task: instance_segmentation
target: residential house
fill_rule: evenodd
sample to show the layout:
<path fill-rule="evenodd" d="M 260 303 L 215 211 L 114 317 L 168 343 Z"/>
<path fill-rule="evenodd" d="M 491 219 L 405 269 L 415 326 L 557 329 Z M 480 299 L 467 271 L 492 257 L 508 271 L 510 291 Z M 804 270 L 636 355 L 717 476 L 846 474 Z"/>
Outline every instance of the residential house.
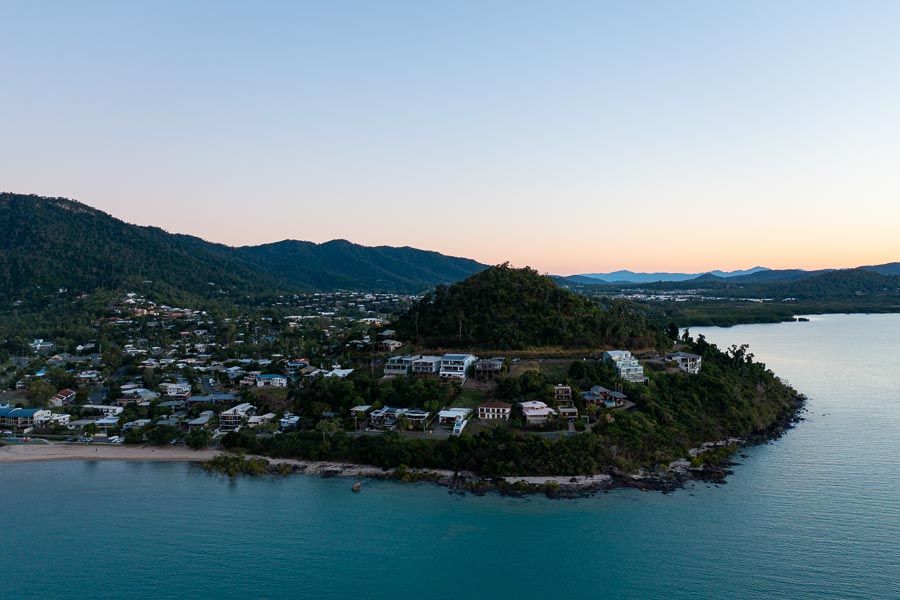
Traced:
<path fill-rule="evenodd" d="M 466 419 L 470 416 L 472 409 L 470 408 L 446 408 L 438 412 L 438 420 L 439 424 L 446 427 L 453 426 L 459 418 Z"/>
<path fill-rule="evenodd" d="M 191 385 L 186 382 L 179 382 L 175 383 L 161 383 L 159 386 L 161 391 L 166 397 L 173 398 L 179 398 L 184 399 L 190 397 L 191 393 Z"/>
<path fill-rule="evenodd" d="M 268 413 L 261 415 L 256 415 L 250 416 L 247 422 L 248 426 L 252 428 L 258 427 L 272 422 L 276 415 L 273 413 Z"/>
<path fill-rule="evenodd" d="M 345 378 L 353 373 L 354 369 L 347 369 L 335 368 L 330 371 L 323 374 L 324 377 L 332 377 Z"/>
<path fill-rule="evenodd" d="M 35 418 L 34 421 L 36 427 L 52 427 L 56 426 L 65 427 L 69 425 L 71 416 L 68 414 L 52 413 L 48 415 L 42 415 Z"/>
<path fill-rule="evenodd" d="M 490 402 L 485 402 L 477 406 L 478 418 L 481 420 L 508 420 L 510 417 L 512 405 L 506 402 L 492 401 Z"/>
<path fill-rule="evenodd" d="M 288 384 L 288 380 L 286 376 L 275 374 L 262 374 L 256 376 L 256 381 L 255 383 L 257 387 L 274 387 L 285 388 Z"/>
<path fill-rule="evenodd" d="M 423 355 L 415 359 L 412 364 L 411 370 L 414 375 L 437 375 L 440 371 L 442 358 L 438 356 Z"/>
<path fill-rule="evenodd" d="M 262 373 L 258 371 L 253 372 L 245 373 L 239 382 L 239 385 L 244 386 L 249 386 L 251 387 L 256 386 L 256 379 Z"/>
<path fill-rule="evenodd" d="M 403 346 L 402 342 L 395 340 L 387 339 L 380 342 L 379 346 L 382 351 L 393 352 Z"/>
<path fill-rule="evenodd" d="M 105 417 L 117 416 L 122 413 L 124 409 L 122 407 L 114 405 L 97 405 L 87 404 L 82 407 L 82 411 L 96 411 L 101 413 Z"/>
<path fill-rule="evenodd" d="M 554 398 L 557 404 L 564 402 L 568 402 L 572 401 L 572 389 L 570 386 L 562 384 L 556 384 L 554 387 Z"/>
<path fill-rule="evenodd" d="M 413 429 L 424 428 L 431 413 L 419 409 L 411 408 L 398 408 L 387 406 L 380 409 L 373 410 L 369 415 L 370 424 L 377 428 L 393 429 L 399 422 L 403 416 L 409 428 Z"/>
<path fill-rule="evenodd" d="M 100 379 L 100 372 L 96 370 L 86 370 L 82 371 L 76 375 L 76 379 L 84 383 L 97 383 Z"/>
<path fill-rule="evenodd" d="M 256 407 L 248 403 L 242 403 L 220 413 L 219 418 L 219 429 L 222 431 L 234 431 L 239 429 L 249 418 L 255 414 Z"/>
<path fill-rule="evenodd" d="M 556 409 L 560 417 L 571 421 L 578 418 L 579 413 L 573 402 L 571 400 L 565 401 L 566 400 L 558 402 Z"/>
<path fill-rule="evenodd" d="M 289 413 L 285 413 L 279 422 L 280 429 L 284 431 L 284 430 L 288 430 L 293 429 L 299 426 L 300 421 L 300 417 Z"/>
<path fill-rule="evenodd" d="M 54 343 L 47 341 L 43 339 L 34 339 L 29 345 L 34 354 L 40 355 L 44 355 L 48 354 L 53 351 L 54 347 L 55 347 Z"/>
<path fill-rule="evenodd" d="M 76 391 L 67 388 L 59 391 L 50 399 L 50 407 L 59 407 L 69 405 L 75 401 Z"/>
<path fill-rule="evenodd" d="M 624 406 L 627 400 L 627 396 L 622 392 L 610 390 L 600 385 L 595 385 L 589 391 L 581 392 L 582 400 L 587 404 L 591 404 L 608 408 L 615 408 Z"/>
<path fill-rule="evenodd" d="M 487 380 L 493 379 L 501 374 L 505 359 L 501 357 L 495 357 L 493 358 L 476 360 L 474 371 L 476 379 Z"/>
<path fill-rule="evenodd" d="M 200 413 L 200 415 L 196 418 L 187 422 L 187 426 L 189 430 L 204 429 L 208 427 L 212 419 L 215 415 L 214 411 L 210 410 L 207 410 Z"/>
<path fill-rule="evenodd" d="M 477 360 L 476 356 L 469 354 L 445 354 L 441 359 L 439 376 L 443 378 L 466 380 L 468 370 Z"/>
<path fill-rule="evenodd" d="M 124 432 L 132 430 L 138 430 L 143 428 L 147 426 L 151 423 L 151 419 L 140 419 L 125 423 L 122 427 L 122 431 Z"/>
<path fill-rule="evenodd" d="M 668 355 L 667 359 L 676 363 L 679 369 L 690 374 L 698 374 L 701 369 L 702 357 L 696 354 L 679 351 Z"/>
<path fill-rule="evenodd" d="M 622 350 L 612 350 L 604 352 L 603 357 L 603 362 L 614 365 L 619 378 L 630 382 L 643 383 L 645 380 L 643 368 L 637 359 L 633 357 L 630 351 Z"/>
<path fill-rule="evenodd" d="M 552 417 L 557 415 L 556 411 L 543 402 L 539 401 L 526 401 L 519 403 L 527 424 L 541 424 L 546 422 Z"/>
<path fill-rule="evenodd" d="M 419 355 L 405 355 L 390 357 L 386 362 L 384 368 L 384 377 L 408 376 L 411 372 L 414 361 L 422 357 Z"/>

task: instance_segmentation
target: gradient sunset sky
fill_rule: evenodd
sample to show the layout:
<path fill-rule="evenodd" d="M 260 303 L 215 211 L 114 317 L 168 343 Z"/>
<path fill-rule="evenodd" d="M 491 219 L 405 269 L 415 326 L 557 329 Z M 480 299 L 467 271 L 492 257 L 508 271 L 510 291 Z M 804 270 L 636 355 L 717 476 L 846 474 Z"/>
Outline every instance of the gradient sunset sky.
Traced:
<path fill-rule="evenodd" d="M 852 266 L 900 260 L 900 2 L 480 2 L 0 2 L 0 190 L 75 198 L 123 219 L 238 246 L 290 238 L 317 241 L 342 238 L 370 245 L 410 245 L 494 263 L 505 261 L 562 274 L 616 270 L 704 271 L 716 268 Z"/>

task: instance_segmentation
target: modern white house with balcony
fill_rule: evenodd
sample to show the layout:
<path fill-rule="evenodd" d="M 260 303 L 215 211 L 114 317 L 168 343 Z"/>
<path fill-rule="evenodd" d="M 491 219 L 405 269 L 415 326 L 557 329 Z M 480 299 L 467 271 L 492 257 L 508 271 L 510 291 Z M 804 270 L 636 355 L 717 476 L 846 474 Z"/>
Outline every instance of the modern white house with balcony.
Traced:
<path fill-rule="evenodd" d="M 610 350 L 603 353 L 603 362 L 614 365 L 619 378 L 626 381 L 637 383 L 643 383 L 645 379 L 643 367 L 636 358 L 634 358 L 630 351 L 624 350 Z"/>
<path fill-rule="evenodd" d="M 386 361 L 384 368 L 384 376 L 389 377 L 408 376 L 412 371 L 413 364 L 417 359 L 422 358 L 421 355 L 403 355 L 391 357 Z"/>
<path fill-rule="evenodd" d="M 234 431 L 238 429 L 246 423 L 250 416 L 255 414 L 256 408 L 252 405 L 248 403 L 243 403 L 222 412 L 219 416 L 219 429 L 222 431 Z"/>
<path fill-rule="evenodd" d="M 676 363 L 679 369 L 690 374 L 697 374 L 701 371 L 702 357 L 696 354 L 679 351 L 668 355 L 667 359 Z"/>
<path fill-rule="evenodd" d="M 469 354 L 446 354 L 441 358 L 440 369 L 440 377 L 444 378 L 465 380 L 467 375 L 468 368 L 474 364 L 477 360 L 476 356 Z"/>
<path fill-rule="evenodd" d="M 413 361 L 411 370 L 414 375 L 436 375 L 440 372 L 442 359 L 440 356 L 422 355 L 417 358 Z"/>

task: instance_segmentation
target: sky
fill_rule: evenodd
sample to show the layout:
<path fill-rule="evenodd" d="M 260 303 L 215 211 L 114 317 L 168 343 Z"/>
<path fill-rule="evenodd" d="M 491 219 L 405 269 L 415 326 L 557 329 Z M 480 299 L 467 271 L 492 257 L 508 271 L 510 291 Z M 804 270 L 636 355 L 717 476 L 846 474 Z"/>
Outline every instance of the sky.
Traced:
<path fill-rule="evenodd" d="M 127 221 L 238 246 L 296 238 L 318 242 L 341 238 L 368 245 L 408 245 L 491 263 L 507 262 L 560 274 L 632 269 L 699 272 L 712 269 L 845 267 L 900 260 L 900 2 L 780 0 L 776 2 L 538 2 L 481 0 L 476 2 L 326 2 L 0 1 L 0 190 L 77 199 Z"/>

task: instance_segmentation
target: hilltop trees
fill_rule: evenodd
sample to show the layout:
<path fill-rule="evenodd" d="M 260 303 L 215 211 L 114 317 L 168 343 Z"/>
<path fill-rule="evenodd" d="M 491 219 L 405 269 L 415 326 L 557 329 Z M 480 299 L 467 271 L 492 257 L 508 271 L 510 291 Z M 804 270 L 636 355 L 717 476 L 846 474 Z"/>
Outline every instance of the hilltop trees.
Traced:
<path fill-rule="evenodd" d="M 587 298 L 562 289 L 549 278 L 528 267 L 519 269 L 503 264 L 478 273 L 463 281 L 449 286 L 439 286 L 408 311 L 395 325 L 405 338 L 430 346 L 512 349 L 543 346 L 593 347 L 600 345 L 618 345 L 632 347 L 660 346 L 664 334 L 644 318 L 630 302 L 614 301 L 603 306 Z"/>

